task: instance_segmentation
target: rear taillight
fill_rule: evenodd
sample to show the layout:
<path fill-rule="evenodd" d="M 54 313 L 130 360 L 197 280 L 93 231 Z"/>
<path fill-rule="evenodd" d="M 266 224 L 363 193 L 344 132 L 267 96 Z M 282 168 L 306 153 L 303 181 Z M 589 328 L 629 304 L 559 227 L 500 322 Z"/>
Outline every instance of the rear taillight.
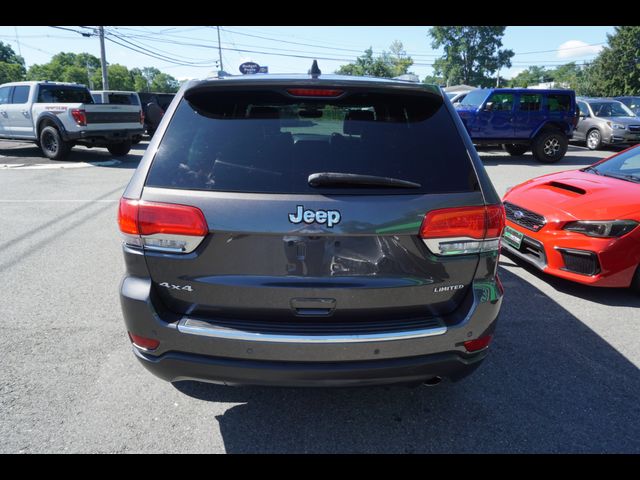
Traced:
<path fill-rule="evenodd" d="M 473 352 L 481 350 L 488 346 L 492 339 L 492 335 L 487 335 L 474 340 L 464 342 L 465 349 L 469 352 Z"/>
<path fill-rule="evenodd" d="M 159 346 L 160 342 L 157 340 L 148 338 L 133 334 L 131 332 L 127 332 L 132 343 L 136 346 L 145 350 L 155 350 Z"/>
<path fill-rule="evenodd" d="M 86 126 L 87 124 L 87 119 L 85 110 L 79 109 L 71 109 L 71 114 L 77 125 L 82 126 Z"/>
<path fill-rule="evenodd" d="M 160 251 L 170 253 L 188 253 L 193 251 L 201 242 L 208 232 L 207 223 L 201 210 L 196 207 L 183 205 L 141 201 L 122 198 L 119 205 L 118 222 L 126 244 L 132 246 L 142 247 L 148 250 Z"/>
<path fill-rule="evenodd" d="M 505 214 L 503 205 L 460 207 L 434 210 L 426 214 L 420 230 L 420 236 L 431 252 L 438 255 L 456 255 L 495 251 L 499 249 L 500 237 L 505 224 Z"/>
<path fill-rule="evenodd" d="M 140 110 L 140 117 L 139 121 L 142 126 L 144 124 L 144 120 L 145 118 L 143 110 Z"/>

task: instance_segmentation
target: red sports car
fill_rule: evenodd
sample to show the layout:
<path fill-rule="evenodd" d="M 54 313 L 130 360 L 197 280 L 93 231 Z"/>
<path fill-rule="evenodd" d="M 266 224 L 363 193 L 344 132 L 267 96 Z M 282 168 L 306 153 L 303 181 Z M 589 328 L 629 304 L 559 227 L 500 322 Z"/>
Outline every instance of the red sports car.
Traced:
<path fill-rule="evenodd" d="M 503 251 L 528 262 L 546 273 L 584 284 L 605 287 L 632 287 L 640 291 L 640 145 L 621 152 L 586 168 L 542 176 L 523 183 L 509 190 L 503 199 L 507 218 L 502 244 Z"/>

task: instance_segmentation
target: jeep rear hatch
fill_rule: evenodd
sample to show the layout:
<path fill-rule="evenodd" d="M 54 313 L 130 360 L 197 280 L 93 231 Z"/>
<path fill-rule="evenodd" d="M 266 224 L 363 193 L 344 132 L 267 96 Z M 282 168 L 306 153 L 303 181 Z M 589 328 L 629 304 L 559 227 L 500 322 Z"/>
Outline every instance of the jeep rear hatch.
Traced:
<path fill-rule="evenodd" d="M 469 156 L 441 96 L 427 90 L 410 92 L 392 89 L 368 91 L 343 85 L 323 86 L 280 85 L 263 88 L 199 91 L 182 98 L 165 132 L 147 176 L 140 203 L 126 200 L 123 208 L 149 230 L 129 232 L 147 247 L 146 261 L 158 295 L 170 310 L 199 317 L 249 321 L 299 321 L 303 317 L 326 317 L 326 321 L 367 320 L 393 321 L 430 317 L 454 311 L 464 298 L 477 266 L 481 241 L 497 217 L 486 209 Z M 423 223 L 430 212 L 440 212 L 431 217 L 433 229 Z M 366 177 L 387 178 L 393 181 L 362 181 Z M 206 234 L 198 233 L 204 218 Z"/>

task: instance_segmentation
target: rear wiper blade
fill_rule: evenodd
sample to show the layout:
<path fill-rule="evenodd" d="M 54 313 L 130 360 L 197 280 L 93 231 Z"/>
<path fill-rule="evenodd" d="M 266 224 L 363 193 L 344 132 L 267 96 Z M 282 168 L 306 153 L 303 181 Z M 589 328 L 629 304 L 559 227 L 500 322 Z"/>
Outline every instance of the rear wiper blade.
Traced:
<path fill-rule="evenodd" d="M 308 178 L 308 184 L 313 187 L 332 186 L 375 186 L 386 187 L 409 188 L 420 188 L 421 184 L 405 180 L 388 177 L 347 173 L 330 172 L 311 173 Z"/>

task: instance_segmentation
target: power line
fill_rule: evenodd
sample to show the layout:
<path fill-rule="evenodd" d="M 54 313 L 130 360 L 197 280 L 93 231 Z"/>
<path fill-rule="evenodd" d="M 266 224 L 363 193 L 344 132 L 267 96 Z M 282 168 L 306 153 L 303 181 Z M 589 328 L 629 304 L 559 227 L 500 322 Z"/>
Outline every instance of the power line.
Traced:
<path fill-rule="evenodd" d="M 110 31 L 108 33 L 133 46 L 149 51 L 149 49 L 155 49 L 157 52 L 151 52 L 160 55 L 173 56 L 177 54 L 160 49 L 154 46 L 150 46 L 145 44 L 141 42 L 134 43 L 125 39 L 129 37 L 127 37 Z M 184 63 L 203 64 L 212 62 L 209 60 L 199 59 L 191 57 L 187 57 L 181 56 L 180 60 L 172 57 L 174 61 L 175 60 Z M 190 60 L 195 60 L 192 62 L 188 61 Z"/>
<path fill-rule="evenodd" d="M 212 48 L 213 45 L 198 44 L 192 43 L 180 42 L 166 38 L 152 38 L 148 35 L 159 35 L 163 37 L 169 37 L 187 39 L 195 41 L 208 41 L 191 37 L 173 35 L 169 35 L 147 30 L 145 31 L 123 27 L 130 31 L 139 32 L 143 32 L 145 35 L 127 35 L 128 38 L 146 38 L 151 41 L 155 41 L 174 44 L 192 46 L 203 48 Z M 317 45 L 299 42 L 295 42 L 259 35 L 250 34 L 226 28 L 220 28 L 225 32 L 230 33 L 293 45 L 299 45 L 331 50 L 338 52 L 352 52 L 362 54 L 362 50 L 328 47 L 325 45 Z M 307 55 L 280 55 L 283 56 L 290 56 L 294 58 L 310 58 L 309 55 L 319 57 L 328 54 L 290 49 L 280 49 L 272 46 L 270 50 L 276 51 L 302 53 Z M 433 63 L 421 62 L 419 57 L 439 57 L 439 55 L 429 54 L 422 54 L 407 52 L 407 56 L 419 61 L 414 61 L 414 66 L 433 66 Z M 556 63 L 571 63 L 560 60 L 534 60 L 524 61 L 514 61 L 513 65 L 524 65 L 534 63 L 543 62 L 550 65 Z M 559 49 L 516 53 L 514 56 L 576 49 L 585 47 L 581 46 L 579 47 L 568 47 Z M 325 57 L 322 59 L 338 61 L 353 61 L 356 59 L 334 58 Z M 267 54 L 264 52 L 256 52 L 249 50 L 235 48 L 235 51 L 247 53 L 256 53 Z M 264 46 L 259 46 L 243 44 L 236 44 L 239 46 L 243 46 L 251 48 L 260 48 Z M 601 44 L 606 42 L 602 42 L 598 44 L 590 44 L 585 46 L 593 46 Z M 373 52 L 378 56 L 381 52 Z M 227 50 L 234 50 L 226 47 Z"/>
<path fill-rule="evenodd" d="M 144 49 L 138 49 L 131 46 L 126 45 L 115 40 L 109 37 L 105 37 L 107 40 L 120 46 L 141 54 L 154 58 L 158 60 L 166 61 L 173 64 L 182 66 L 195 67 L 204 67 L 211 68 L 215 64 L 207 65 L 202 65 L 185 63 L 166 57 L 153 54 L 153 52 L 142 50 Z"/>
<path fill-rule="evenodd" d="M 49 26 L 52 28 L 69 31 L 80 34 L 81 35 L 87 37 L 92 36 L 93 34 L 77 30 L 64 27 L 54 26 Z"/>

